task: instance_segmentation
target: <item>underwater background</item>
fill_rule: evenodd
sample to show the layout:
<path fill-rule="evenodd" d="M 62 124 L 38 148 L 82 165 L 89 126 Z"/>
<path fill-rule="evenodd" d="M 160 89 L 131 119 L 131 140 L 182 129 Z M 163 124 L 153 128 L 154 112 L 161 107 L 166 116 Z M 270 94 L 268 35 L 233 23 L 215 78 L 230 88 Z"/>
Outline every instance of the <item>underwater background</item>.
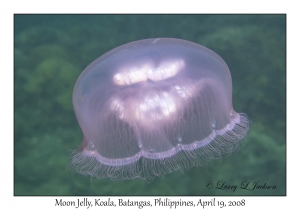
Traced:
<path fill-rule="evenodd" d="M 14 15 L 14 195 L 234 195 L 286 195 L 286 15 L 280 15 L 21 15 Z M 162 178 L 157 177 L 150 183 L 140 180 L 128 180 L 120 182 L 114 182 L 109 179 L 99 180 L 78 174 L 69 168 L 70 152 L 81 144 L 82 134 L 72 109 L 72 93 L 76 80 L 85 67 L 104 53 L 118 46 L 135 40 L 164 37 L 184 39 L 203 45 L 213 50 L 223 58 L 230 69 L 233 83 L 233 106 L 235 111 L 246 113 L 252 121 L 252 125 L 243 148 L 230 156 L 213 162 L 203 167 L 190 168 L 183 173 L 173 172 Z M 252 189 L 256 182 L 261 189 Z M 238 186 L 235 190 L 225 187 Z M 247 190 L 242 188 L 247 183 Z"/>

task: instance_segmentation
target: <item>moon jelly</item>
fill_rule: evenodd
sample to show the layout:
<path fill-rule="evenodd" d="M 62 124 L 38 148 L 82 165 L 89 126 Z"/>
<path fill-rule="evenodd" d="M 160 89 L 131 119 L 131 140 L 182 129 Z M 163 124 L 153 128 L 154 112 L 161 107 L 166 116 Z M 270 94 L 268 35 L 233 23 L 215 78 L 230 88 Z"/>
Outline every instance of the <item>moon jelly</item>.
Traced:
<path fill-rule="evenodd" d="M 76 116 L 83 133 L 83 142 L 79 150 L 72 153 L 71 165 L 78 173 L 98 178 L 110 178 L 114 180 L 119 180 L 139 178 L 149 180 L 157 176 L 162 176 L 173 171 L 181 171 L 185 168 L 204 165 L 211 161 L 228 155 L 237 150 L 249 130 L 250 124 L 247 115 L 235 112 L 232 106 L 232 84 L 230 71 L 221 57 L 207 48 L 195 43 L 178 39 L 163 38 L 159 39 L 149 39 L 132 42 L 113 49 L 92 62 L 82 73 L 76 83 L 73 94 L 73 104 Z"/>

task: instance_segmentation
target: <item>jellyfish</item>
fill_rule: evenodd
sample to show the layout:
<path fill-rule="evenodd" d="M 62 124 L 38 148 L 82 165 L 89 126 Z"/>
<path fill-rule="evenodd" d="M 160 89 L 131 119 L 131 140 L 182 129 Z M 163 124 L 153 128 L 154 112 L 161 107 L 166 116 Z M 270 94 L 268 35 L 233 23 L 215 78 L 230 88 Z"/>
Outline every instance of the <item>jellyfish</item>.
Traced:
<path fill-rule="evenodd" d="M 250 127 L 250 121 L 246 114 L 235 112 L 232 105 L 232 82 L 229 68 L 221 57 L 211 50 L 198 44 L 185 40 L 170 38 L 159 38 L 135 41 L 118 47 L 106 53 L 87 66 L 76 82 L 73 93 L 73 105 L 75 114 L 83 134 L 83 141 L 80 147 L 71 154 L 71 167 L 80 174 L 100 179 L 109 178 L 113 180 L 140 179 L 151 180 L 156 176 L 161 177 L 173 171 L 183 171 L 188 168 L 202 166 L 212 161 L 231 154 L 239 149 Z"/>

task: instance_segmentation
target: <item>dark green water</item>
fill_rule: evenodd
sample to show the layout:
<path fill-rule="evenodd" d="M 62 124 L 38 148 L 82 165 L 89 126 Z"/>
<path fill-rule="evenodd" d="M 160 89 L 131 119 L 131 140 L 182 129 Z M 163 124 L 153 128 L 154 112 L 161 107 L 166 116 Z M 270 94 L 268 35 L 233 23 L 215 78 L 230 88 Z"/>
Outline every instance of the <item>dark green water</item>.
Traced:
<path fill-rule="evenodd" d="M 280 15 L 15 15 L 14 62 L 14 195 L 21 195 L 286 195 L 286 15 Z M 108 179 L 99 180 L 79 175 L 68 168 L 70 151 L 78 147 L 83 138 L 72 108 L 71 96 L 76 79 L 86 66 L 102 54 L 119 45 L 139 39 L 169 37 L 184 39 L 198 43 L 212 49 L 225 60 L 231 71 L 233 83 L 233 106 L 236 111 L 247 113 L 253 123 L 250 132 L 246 138 L 246 145 L 235 154 L 204 167 L 192 168 L 183 173 L 175 172 L 167 175 L 162 179 L 157 177 L 150 184 L 140 180 L 134 180 L 115 183 Z M 259 189 L 251 190 L 239 189 L 244 181 L 249 182 L 249 189 L 256 181 L 260 185 L 275 187 L 275 189 Z M 217 188 L 218 182 L 230 186 L 237 186 L 236 190 Z M 209 190 L 207 184 L 210 180 L 215 186 Z"/>

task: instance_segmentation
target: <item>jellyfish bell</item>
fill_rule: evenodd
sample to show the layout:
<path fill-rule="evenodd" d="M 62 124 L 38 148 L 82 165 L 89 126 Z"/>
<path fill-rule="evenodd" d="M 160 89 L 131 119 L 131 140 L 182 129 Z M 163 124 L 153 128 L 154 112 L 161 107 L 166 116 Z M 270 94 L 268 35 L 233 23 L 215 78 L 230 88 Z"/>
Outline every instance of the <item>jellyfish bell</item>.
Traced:
<path fill-rule="evenodd" d="M 149 39 L 132 42 L 113 49 L 92 62 L 82 73 L 75 84 L 73 95 L 73 105 L 76 116 L 83 133 L 83 142 L 79 150 L 72 152 L 71 165 L 78 173 L 98 178 L 110 178 L 114 180 L 119 180 L 139 178 L 149 180 L 156 176 L 162 176 L 173 171 L 181 171 L 185 168 L 204 165 L 208 162 L 232 153 L 236 151 L 249 130 L 250 124 L 246 114 L 235 112 L 232 106 L 232 85 L 230 72 L 225 62 L 214 52 L 198 44 L 179 39 L 163 38 L 161 39 Z"/>

